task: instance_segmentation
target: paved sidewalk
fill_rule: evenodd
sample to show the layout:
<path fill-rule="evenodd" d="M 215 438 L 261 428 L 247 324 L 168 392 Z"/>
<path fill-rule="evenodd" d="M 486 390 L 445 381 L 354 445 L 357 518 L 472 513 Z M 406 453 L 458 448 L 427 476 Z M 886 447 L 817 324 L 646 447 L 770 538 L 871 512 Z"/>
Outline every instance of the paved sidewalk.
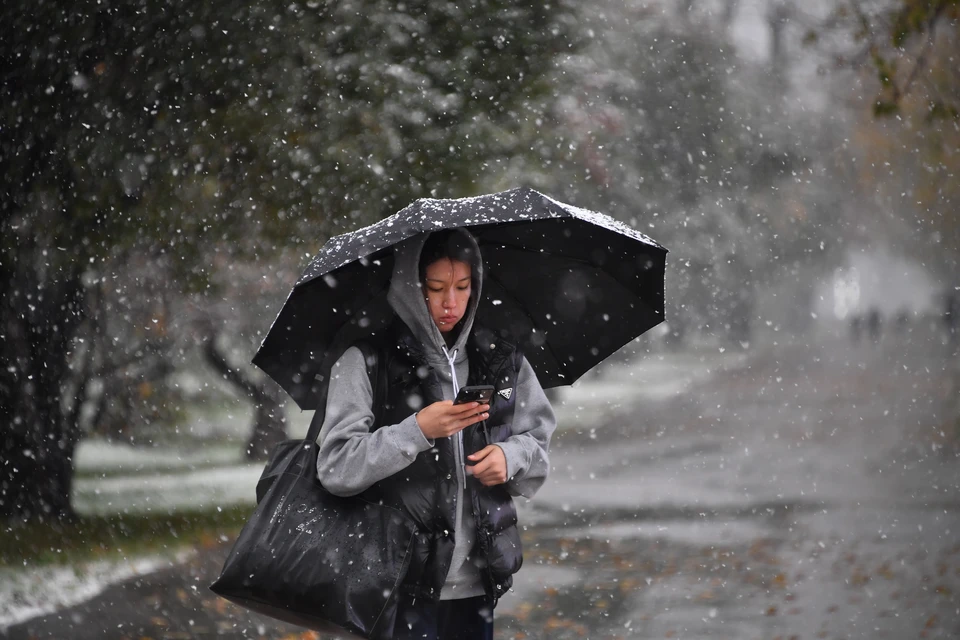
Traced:
<path fill-rule="evenodd" d="M 553 451 L 555 473 L 534 502 L 527 504 L 520 519 L 532 524 L 527 533 L 527 563 L 518 577 L 517 592 L 499 608 L 501 637 L 548 638 L 960 638 L 960 463 L 956 448 L 944 447 L 937 433 L 947 399 L 943 379 L 950 360 L 931 343 L 851 347 L 840 341 L 817 345 L 794 344 L 763 352 L 740 366 L 707 379 L 684 394 L 664 402 L 638 401 L 627 418 L 600 428 L 560 433 Z"/>

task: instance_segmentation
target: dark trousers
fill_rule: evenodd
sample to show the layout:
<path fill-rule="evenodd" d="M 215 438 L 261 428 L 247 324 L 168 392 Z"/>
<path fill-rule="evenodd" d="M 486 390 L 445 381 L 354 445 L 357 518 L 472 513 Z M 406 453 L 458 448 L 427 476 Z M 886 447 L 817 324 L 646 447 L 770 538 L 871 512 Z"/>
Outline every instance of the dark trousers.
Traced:
<path fill-rule="evenodd" d="M 415 603 L 405 600 L 399 604 L 393 640 L 493 640 L 493 610 L 487 597 L 479 597 L 451 600 L 442 600 L 436 603 L 431 603 L 421 600 Z"/>

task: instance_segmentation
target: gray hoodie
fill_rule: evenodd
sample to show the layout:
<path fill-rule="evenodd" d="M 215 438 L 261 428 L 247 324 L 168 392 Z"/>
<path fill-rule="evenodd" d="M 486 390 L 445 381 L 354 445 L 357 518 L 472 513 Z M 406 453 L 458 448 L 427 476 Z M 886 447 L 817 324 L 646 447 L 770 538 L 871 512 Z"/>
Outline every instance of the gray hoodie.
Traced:
<path fill-rule="evenodd" d="M 362 354 L 358 348 L 350 347 L 332 368 L 324 425 L 319 436 L 318 477 L 328 492 L 344 496 L 360 493 L 375 483 L 399 472 L 412 463 L 418 454 L 433 447 L 434 443 L 422 434 L 414 413 L 398 424 L 384 426 L 371 433 L 373 395 Z M 433 366 L 442 383 L 444 400 L 452 400 L 469 375 L 465 344 L 473 325 L 477 302 L 480 298 L 483 268 L 477 247 L 473 269 L 473 293 L 456 342 L 449 349 L 429 314 L 419 280 L 419 258 L 428 234 L 420 234 L 397 245 L 388 299 L 392 308 L 423 346 L 428 363 Z M 508 476 L 507 489 L 511 494 L 532 497 L 546 479 L 549 469 L 548 452 L 549 442 L 556 425 L 553 411 L 529 363 L 524 359 L 515 389 L 517 399 L 512 436 L 500 445 L 506 459 Z M 440 599 L 456 599 L 482 595 L 484 591 L 479 569 L 466 559 L 475 542 L 475 527 L 471 511 L 463 498 L 465 475 L 461 434 L 453 435 L 459 489 L 453 560 Z M 463 232 L 476 247 L 469 233 Z"/>

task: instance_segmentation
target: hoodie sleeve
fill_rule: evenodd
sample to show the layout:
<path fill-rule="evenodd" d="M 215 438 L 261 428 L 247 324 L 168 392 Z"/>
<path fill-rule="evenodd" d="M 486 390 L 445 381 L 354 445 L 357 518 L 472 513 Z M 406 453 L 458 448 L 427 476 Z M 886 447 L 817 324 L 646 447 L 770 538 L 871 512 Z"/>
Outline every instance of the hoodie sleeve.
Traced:
<path fill-rule="evenodd" d="M 383 426 L 372 433 L 370 430 L 374 417 L 372 409 L 373 395 L 362 352 L 357 347 L 351 347 L 344 353 L 331 370 L 326 411 L 319 438 L 319 452 L 317 462 L 318 477 L 323 487 L 335 495 L 346 496 L 358 494 L 377 482 L 398 472 L 410 465 L 419 453 L 432 447 L 434 443 L 424 436 L 413 414 L 398 424 Z"/>
<path fill-rule="evenodd" d="M 531 498 L 545 481 L 549 472 L 548 451 L 551 437 L 556 427 L 556 420 L 551 406 L 529 362 L 524 358 L 517 380 L 515 391 L 517 395 L 513 426 L 513 435 L 506 440 L 497 444 L 503 450 L 507 465 L 507 489 L 513 495 Z"/>

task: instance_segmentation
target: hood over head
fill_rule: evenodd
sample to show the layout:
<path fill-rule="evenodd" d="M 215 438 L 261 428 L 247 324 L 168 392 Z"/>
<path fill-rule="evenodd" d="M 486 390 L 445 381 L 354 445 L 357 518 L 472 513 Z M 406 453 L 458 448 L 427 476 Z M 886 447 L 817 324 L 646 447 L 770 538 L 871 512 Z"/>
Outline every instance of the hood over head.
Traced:
<path fill-rule="evenodd" d="M 394 266 L 387 298 L 390 305 L 423 346 L 428 360 L 447 362 L 444 352 L 444 346 L 451 353 L 458 351 L 457 362 L 466 357 L 464 346 L 472 328 L 481 290 L 483 267 L 479 247 L 474 237 L 466 229 L 459 228 L 452 231 L 461 235 L 471 249 L 469 253 L 472 279 L 472 291 L 466 312 L 457 329 L 458 333 L 453 346 L 447 347 L 443 335 L 434 323 L 427 307 L 420 277 L 419 262 L 422 251 L 430 233 L 422 233 L 397 244 L 394 248 Z"/>

